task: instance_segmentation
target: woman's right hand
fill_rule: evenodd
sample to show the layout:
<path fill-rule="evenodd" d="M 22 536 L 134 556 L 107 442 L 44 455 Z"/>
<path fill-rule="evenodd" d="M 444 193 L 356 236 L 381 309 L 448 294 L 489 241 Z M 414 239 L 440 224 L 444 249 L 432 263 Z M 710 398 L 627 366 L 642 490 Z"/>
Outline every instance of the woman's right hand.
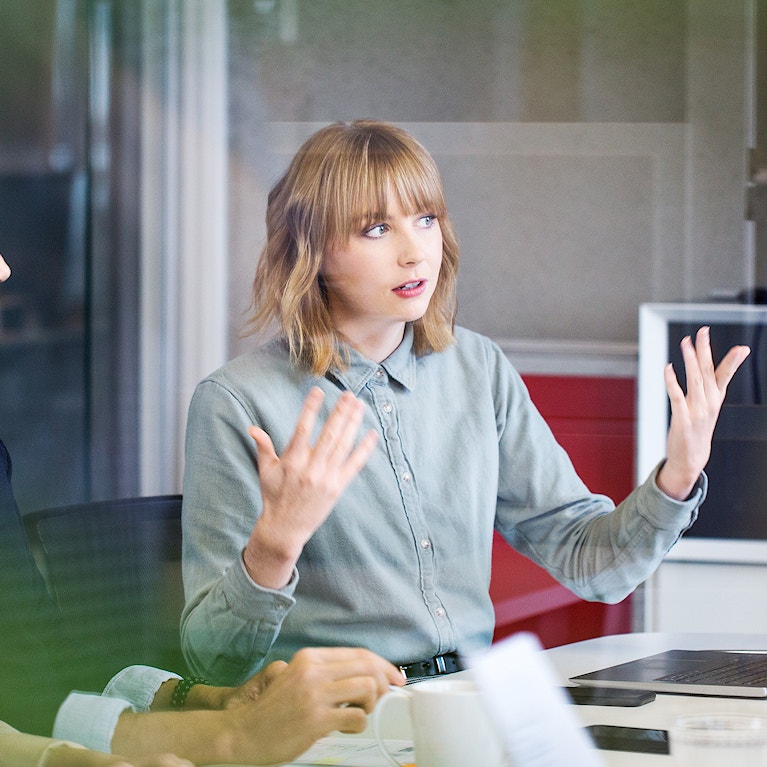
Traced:
<path fill-rule="evenodd" d="M 282 588 L 288 583 L 304 545 L 328 517 L 339 497 L 364 466 L 375 448 L 378 435 L 371 429 L 355 444 L 364 414 L 364 405 L 351 392 L 344 392 L 331 412 L 313 446 L 310 441 L 325 394 L 315 386 L 307 396 L 290 441 L 281 456 L 277 455 L 271 439 L 263 429 L 253 426 L 248 430 L 256 444 L 263 505 L 263 511 L 256 523 L 243 555 L 245 566 L 251 578 L 265 588 Z"/>

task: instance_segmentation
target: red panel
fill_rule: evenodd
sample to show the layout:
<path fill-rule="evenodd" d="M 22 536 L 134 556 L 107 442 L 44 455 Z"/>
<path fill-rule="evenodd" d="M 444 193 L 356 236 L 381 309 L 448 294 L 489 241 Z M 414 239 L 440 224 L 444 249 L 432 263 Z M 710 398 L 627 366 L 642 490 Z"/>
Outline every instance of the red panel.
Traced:
<path fill-rule="evenodd" d="M 560 443 L 567 451 L 577 471 L 592 491 L 606 494 L 618 502 L 630 492 L 634 484 L 636 392 L 634 379 L 618 378 L 524 376 L 531 396 Z M 494 542 L 493 569 L 490 590 L 496 612 L 496 639 L 523 629 L 538 635 L 543 645 L 549 647 L 607 634 L 631 631 L 631 610 L 630 597 L 616 606 L 585 602 L 560 585 L 542 569 L 511 548 L 497 535 Z"/>
<path fill-rule="evenodd" d="M 555 417 L 590 420 L 598 419 L 635 420 L 635 408 L 636 386 L 634 378 L 610 378 L 606 377 L 525 375 L 523 378 L 537 407 L 546 418 Z"/>

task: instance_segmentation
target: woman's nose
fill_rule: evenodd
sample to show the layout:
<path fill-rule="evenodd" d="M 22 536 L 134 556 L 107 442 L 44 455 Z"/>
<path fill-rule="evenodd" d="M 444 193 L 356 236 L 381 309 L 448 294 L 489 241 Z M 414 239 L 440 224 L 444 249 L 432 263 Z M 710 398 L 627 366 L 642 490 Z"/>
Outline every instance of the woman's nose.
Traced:
<path fill-rule="evenodd" d="M 399 261 L 401 265 L 412 265 L 420 263 L 424 260 L 424 256 L 421 244 L 415 235 L 411 234 L 403 234 L 399 252 Z"/>

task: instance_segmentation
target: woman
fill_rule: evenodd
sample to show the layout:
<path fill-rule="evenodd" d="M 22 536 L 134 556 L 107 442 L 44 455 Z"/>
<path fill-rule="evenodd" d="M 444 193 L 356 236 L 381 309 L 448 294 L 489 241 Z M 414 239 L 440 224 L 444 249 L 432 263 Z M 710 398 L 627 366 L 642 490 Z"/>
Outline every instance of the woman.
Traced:
<path fill-rule="evenodd" d="M 610 499 L 589 493 L 532 403 L 518 374 L 491 340 L 454 325 L 458 251 L 436 165 L 426 150 L 409 134 L 384 122 L 332 124 L 309 137 L 268 197 L 267 242 L 256 270 L 254 329 L 276 328 L 278 337 L 222 367 L 199 384 L 189 410 L 183 516 L 186 605 L 182 619 L 182 641 L 189 665 L 220 683 L 235 683 L 274 658 L 288 658 L 304 644 L 363 644 L 403 667 L 409 677 L 457 669 L 458 653 L 482 648 L 491 642 L 494 615 L 488 593 L 493 529 L 584 599 L 619 601 L 646 579 L 694 518 L 705 495 L 705 468 L 712 434 L 727 385 L 749 350 L 736 346 L 714 371 L 707 329 L 682 341 L 689 391 L 685 397 L 670 367 L 665 376 L 672 407 L 667 459 L 616 509 Z M 315 424 L 325 422 L 315 439 Z"/>

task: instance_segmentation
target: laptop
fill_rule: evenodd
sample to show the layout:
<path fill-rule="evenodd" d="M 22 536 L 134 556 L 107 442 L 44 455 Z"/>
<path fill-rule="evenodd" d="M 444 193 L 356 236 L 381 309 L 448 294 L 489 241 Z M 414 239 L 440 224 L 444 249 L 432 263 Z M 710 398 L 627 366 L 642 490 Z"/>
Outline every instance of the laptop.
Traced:
<path fill-rule="evenodd" d="M 581 685 L 615 688 L 629 688 L 649 690 L 659 693 L 682 694 L 745 698 L 767 698 L 767 651 L 711 650 L 671 650 L 570 678 L 571 682 Z"/>

